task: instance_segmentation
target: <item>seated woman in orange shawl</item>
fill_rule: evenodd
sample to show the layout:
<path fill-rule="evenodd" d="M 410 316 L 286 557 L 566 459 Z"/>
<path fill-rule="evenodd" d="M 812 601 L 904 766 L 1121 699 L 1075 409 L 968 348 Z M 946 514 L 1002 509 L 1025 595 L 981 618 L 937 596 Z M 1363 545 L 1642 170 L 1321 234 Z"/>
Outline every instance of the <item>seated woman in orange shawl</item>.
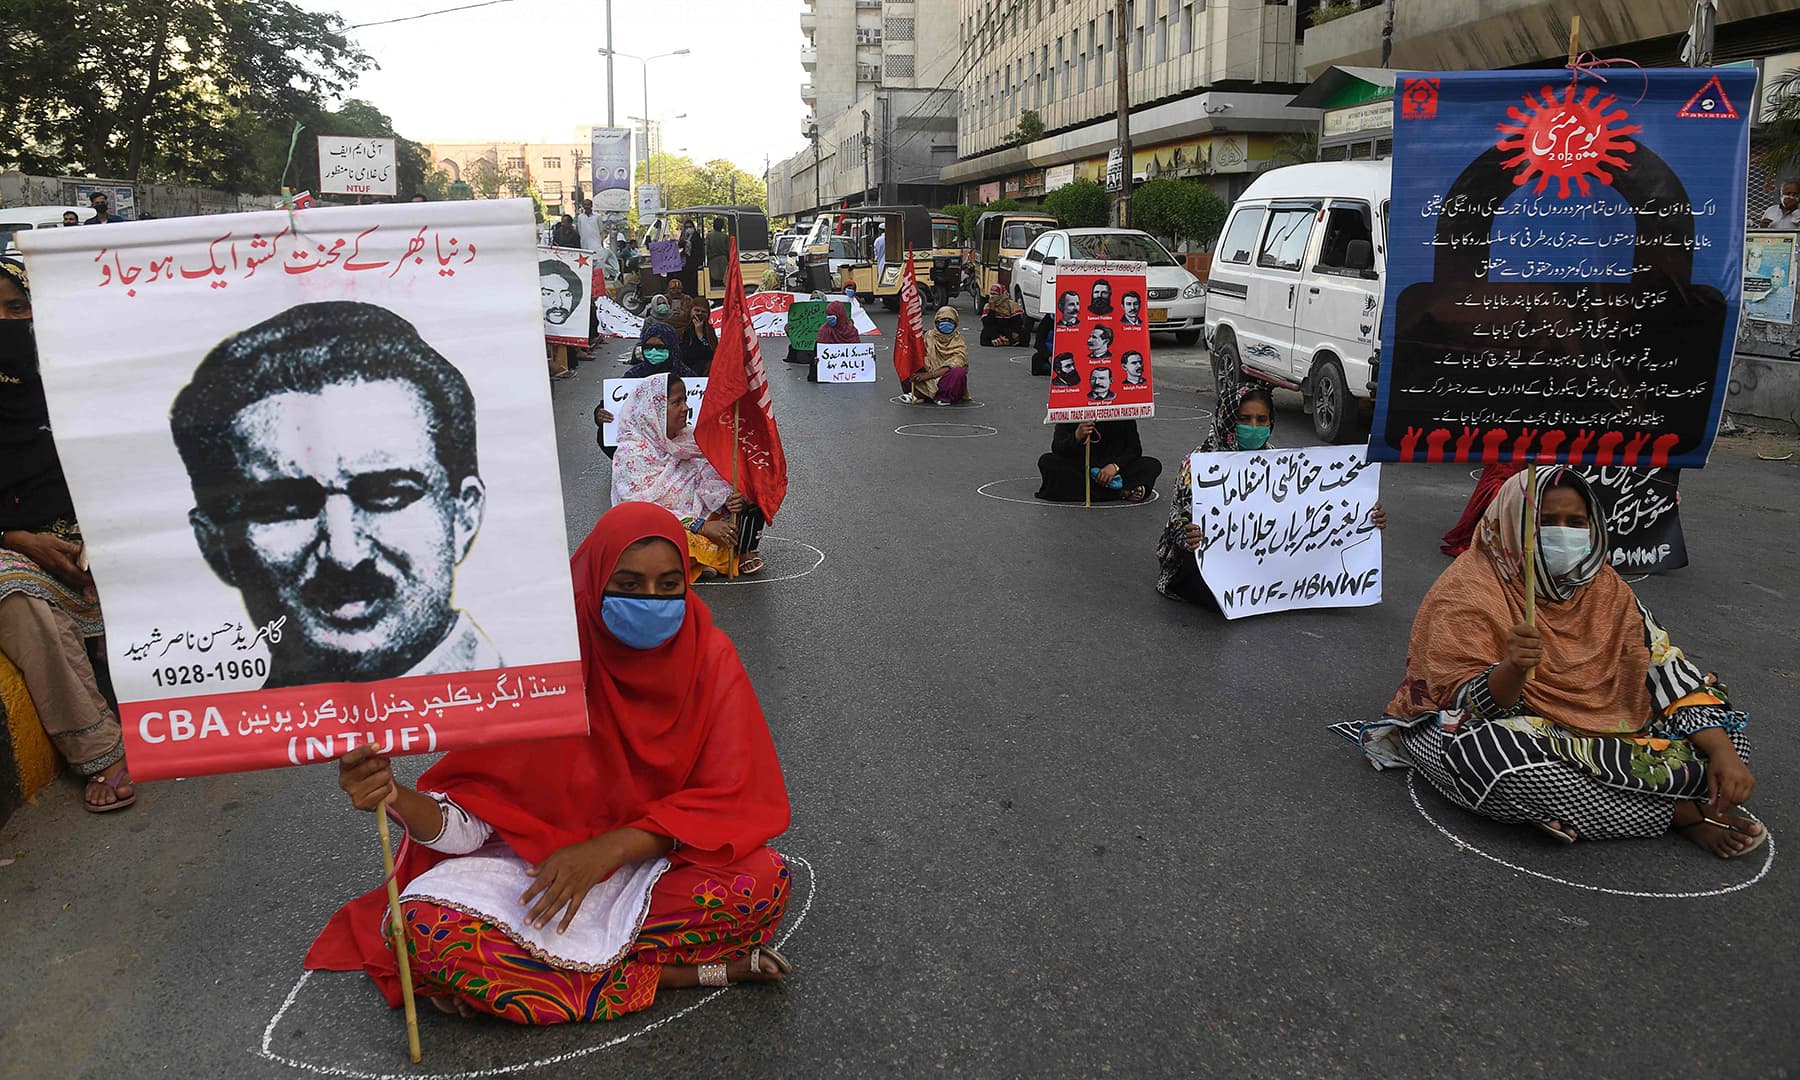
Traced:
<path fill-rule="evenodd" d="M 770 944 L 788 902 L 790 879 L 785 859 L 766 844 L 789 825 L 789 801 L 769 729 L 735 648 L 688 586 L 682 525 L 667 511 L 647 503 L 625 503 L 606 512 L 572 560 L 590 729 L 586 736 L 449 752 L 421 777 L 418 790 L 397 783 L 387 762 L 363 746 L 341 758 L 339 782 L 359 810 L 388 809 L 408 830 L 397 870 L 407 949 L 417 989 L 445 1012 L 486 1013 L 526 1025 L 613 1019 L 651 1006 L 660 989 L 783 979 L 790 965 Z M 307 968 L 367 971 L 395 1006 L 401 998 L 382 888 L 340 908 L 308 952 Z"/>
<path fill-rule="evenodd" d="M 1470 810 L 1503 821 L 1533 824 L 1560 841 L 1660 835 L 1671 828 L 1724 859 L 1746 854 L 1768 838 L 1760 823 L 1735 811 L 1753 792 L 1745 714 L 1731 709 L 1724 687 L 1690 663 L 1607 562 L 1607 527 L 1594 494 L 1578 473 L 1556 467 L 1539 469 L 1534 497 L 1527 499 L 1527 473 L 1507 480 L 1475 529 L 1474 545 L 1456 559 L 1426 595 L 1413 625 L 1405 678 L 1381 721 L 1362 726 L 1361 744 L 1377 767 L 1414 766 L 1446 797 Z M 1523 528 L 1533 503 L 1539 508 L 1535 626 L 1525 620 Z"/>

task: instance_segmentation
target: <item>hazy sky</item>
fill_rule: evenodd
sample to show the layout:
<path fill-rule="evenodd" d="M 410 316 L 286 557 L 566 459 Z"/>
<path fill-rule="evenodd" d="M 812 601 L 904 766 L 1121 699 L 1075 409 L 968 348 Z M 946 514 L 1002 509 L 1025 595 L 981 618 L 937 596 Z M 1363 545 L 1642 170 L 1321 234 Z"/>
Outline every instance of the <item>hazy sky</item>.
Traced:
<path fill-rule="evenodd" d="M 354 93 L 389 114 L 399 132 L 414 141 L 575 141 L 575 130 L 606 121 L 605 60 L 595 51 L 605 44 L 604 0 L 511 0 L 488 7 L 352 31 L 354 39 L 381 67 L 364 75 Z M 643 57 L 688 48 L 691 55 L 654 60 L 649 67 L 652 118 L 663 120 L 667 146 L 700 160 L 724 157 L 761 176 L 765 155 L 777 161 L 806 145 L 800 129 L 807 110 L 798 93 L 805 73 L 799 62 L 801 0 L 613 0 L 614 47 Z M 305 9 L 338 12 L 354 25 L 466 4 L 474 0 L 296 0 Z M 637 61 L 615 61 L 615 118 L 619 127 L 642 112 L 644 82 Z"/>

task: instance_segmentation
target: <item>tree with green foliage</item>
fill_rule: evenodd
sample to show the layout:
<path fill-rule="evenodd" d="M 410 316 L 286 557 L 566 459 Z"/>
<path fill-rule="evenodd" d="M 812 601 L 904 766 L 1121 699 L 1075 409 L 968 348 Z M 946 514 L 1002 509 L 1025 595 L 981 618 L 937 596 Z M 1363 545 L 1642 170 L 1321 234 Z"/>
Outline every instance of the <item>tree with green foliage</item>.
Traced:
<path fill-rule="evenodd" d="M 1042 138 L 1046 129 L 1040 115 L 1034 110 L 1026 108 L 1020 115 L 1018 126 L 1007 138 L 1006 145 L 1015 146 L 1028 144 Z"/>
<path fill-rule="evenodd" d="M 1091 180 L 1076 180 L 1048 194 L 1044 201 L 1043 210 L 1057 218 L 1063 228 L 1102 227 L 1108 225 L 1111 219 L 1112 196 L 1101 183 Z"/>
<path fill-rule="evenodd" d="M 766 188 L 762 179 L 726 160 L 718 159 L 698 164 L 685 155 L 656 154 L 636 166 L 637 183 L 655 182 L 663 185 L 665 205 L 669 209 L 701 205 L 763 205 L 766 201 Z"/>
<path fill-rule="evenodd" d="M 339 15 L 306 11 L 290 0 L 114 0 L 100 5 L 76 0 L 10 0 L 0 8 L 0 41 L 6 42 L 6 58 L 0 65 L 0 165 L 16 165 L 28 172 L 93 175 L 241 190 L 273 191 L 280 177 L 265 144 L 278 140 L 283 164 L 295 121 L 317 115 L 325 101 L 346 90 L 373 61 L 350 41 Z"/>
<path fill-rule="evenodd" d="M 1779 179 L 1787 179 L 1800 169 L 1800 67 L 1795 67 L 1769 79 L 1764 96 L 1764 108 L 1761 115 L 1767 140 L 1755 154 L 1775 170 Z M 1752 207 L 1753 211 L 1760 212 L 1760 207 Z"/>
<path fill-rule="evenodd" d="M 1208 246 L 1215 241 L 1223 224 L 1228 208 L 1222 199 L 1203 183 L 1175 178 L 1161 178 L 1145 182 L 1135 190 L 1130 204 L 1131 224 L 1161 238 L 1177 241 L 1187 240 Z"/>
<path fill-rule="evenodd" d="M 959 224 L 961 235 L 967 240 L 973 238 L 975 222 L 980 214 L 977 208 L 963 203 L 953 203 L 940 208 L 937 212 L 956 218 Z"/>
<path fill-rule="evenodd" d="M 1016 199 L 1008 198 L 1001 198 L 978 207 L 978 218 L 980 213 L 1017 211 L 1025 209 L 1024 205 Z"/>

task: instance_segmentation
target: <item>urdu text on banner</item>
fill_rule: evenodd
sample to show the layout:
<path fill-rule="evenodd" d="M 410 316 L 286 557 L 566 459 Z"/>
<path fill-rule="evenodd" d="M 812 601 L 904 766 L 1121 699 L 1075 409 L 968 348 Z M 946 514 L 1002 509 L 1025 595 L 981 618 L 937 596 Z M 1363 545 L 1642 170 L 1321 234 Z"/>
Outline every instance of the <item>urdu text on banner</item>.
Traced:
<path fill-rule="evenodd" d="M 396 754 L 584 733 L 586 721 L 559 481 L 549 399 L 530 202 L 476 200 L 161 219 L 114 230 L 50 230 L 22 239 L 33 278 L 36 326 L 51 417 L 106 620 L 108 657 L 134 776 L 152 779 L 328 761 L 364 741 Z"/>
<path fill-rule="evenodd" d="M 1665 467 L 1704 466 L 1723 406 L 1740 311 L 1749 123 L 1755 72 L 1747 69 L 1612 69 L 1600 80 L 1595 72 L 1547 71 L 1400 73 L 1397 84 L 1381 362 L 1369 454 L 1381 461 L 1503 461 Z"/>

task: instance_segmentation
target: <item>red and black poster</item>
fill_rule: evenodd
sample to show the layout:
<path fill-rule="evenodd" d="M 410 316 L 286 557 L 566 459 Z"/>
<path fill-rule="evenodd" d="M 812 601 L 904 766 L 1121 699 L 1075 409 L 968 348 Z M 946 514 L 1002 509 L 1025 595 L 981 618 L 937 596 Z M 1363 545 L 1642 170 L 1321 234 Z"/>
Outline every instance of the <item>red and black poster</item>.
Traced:
<path fill-rule="evenodd" d="M 1062 261 L 1054 278 L 1046 281 L 1045 289 L 1054 294 L 1054 329 L 1051 376 L 1046 424 L 1148 418 L 1154 413 L 1145 263 L 1096 261 Z"/>

